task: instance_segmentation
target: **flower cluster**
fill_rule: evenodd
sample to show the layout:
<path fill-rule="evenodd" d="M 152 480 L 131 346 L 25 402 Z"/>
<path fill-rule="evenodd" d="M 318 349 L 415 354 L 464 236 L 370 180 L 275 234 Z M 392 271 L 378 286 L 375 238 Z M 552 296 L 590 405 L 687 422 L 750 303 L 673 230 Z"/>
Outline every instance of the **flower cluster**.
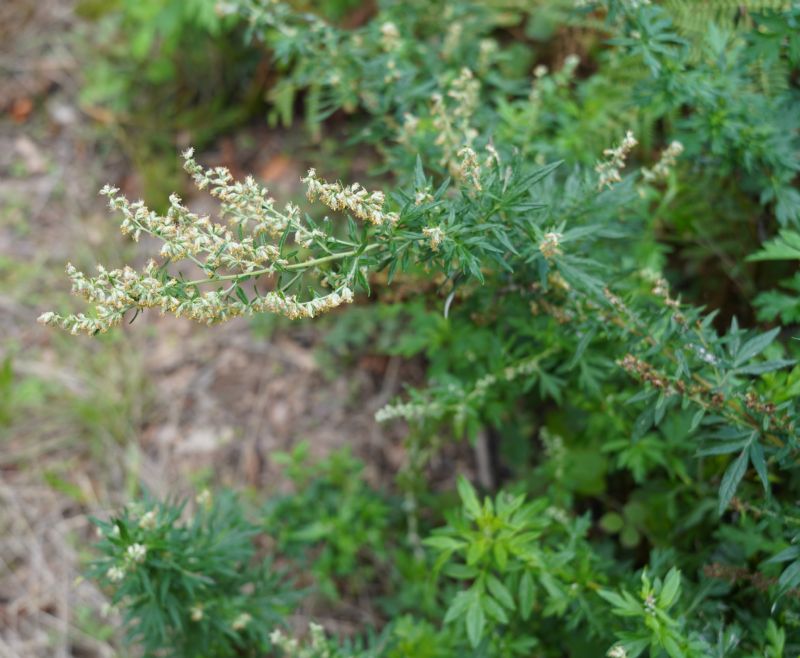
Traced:
<path fill-rule="evenodd" d="M 439 404 L 433 403 L 400 402 L 385 405 L 375 413 L 375 418 L 377 422 L 381 423 L 396 419 L 415 420 L 420 420 L 429 417 L 438 417 L 443 412 L 442 408 Z"/>
<path fill-rule="evenodd" d="M 434 251 L 438 251 L 441 244 L 445 238 L 445 232 L 442 228 L 437 226 L 438 227 L 427 227 L 423 228 L 423 235 L 428 238 L 430 248 Z"/>
<path fill-rule="evenodd" d="M 309 644 L 303 647 L 297 639 L 288 637 L 279 629 L 275 629 L 270 635 L 270 641 L 273 645 L 281 650 L 283 655 L 287 658 L 330 658 L 331 652 L 325 637 L 324 630 L 320 625 L 313 622 L 309 624 Z"/>
<path fill-rule="evenodd" d="M 254 237 L 264 234 L 278 238 L 289 226 L 299 222 L 299 208 L 291 203 L 287 203 L 282 213 L 275 208 L 275 200 L 269 196 L 268 190 L 256 182 L 252 176 L 248 176 L 244 181 L 235 181 L 229 170 L 223 166 L 204 170 L 193 158 L 193 149 L 189 148 L 183 154 L 185 171 L 190 174 L 199 190 L 208 189 L 210 194 L 221 201 L 221 217 L 232 219 L 234 223 L 241 226 L 251 224 Z"/>
<path fill-rule="evenodd" d="M 642 168 L 642 174 L 644 179 L 649 182 L 653 182 L 666 179 L 670 171 L 675 165 L 677 159 L 684 150 L 683 145 L 677 141 L 673 141 L 662 153 L 660 159 L 652 169 Z"/>
<path fill-rule="evenodd" d="M 442 148 L 441 164 L 448 167 L 452 174 L 457 176 L 460 170 L 459 153 L 465 147 L 471 147 L 477 136 L 477 131 L 471 127 L 470 122 L 478 106 L 479 101 L 480 83 L 474 76 L 471 70 L 465 67 L 460 74 L 449 86 L 447 97 L 453 102 L 449 104 L 441 94 L 434 94 L 432 112 L 433 126 L 437 133 L 435 144 Z"/>
<path fill-rule="evenodd" d="M 402 43 L 400 32 L 394 22 L 388 21 L 380 25 L 381 41 L 381 46 L 386 53 L 391 52 L 399 48 Z"/>
<path fill-rule="evenodd" d="M 544 234 L 543 238 L 538 245 L 539 250 L 546 260 L 551 261 L 557 256 L 563 254 L 560 246 L 563 236 L 557 232 L 552 231 Z"/>
<path fill-rule="evenodd" d="M 407 421 L 419 421 L 425 419 L 437 419 L 453 411 L 457 419 L 465 413 L 468 405 L 482 402 L 500 386 L 513 383 L 518 380 L 537 376 L 542 372 L 541 362 L 552 354 L 552 350 L 546 350 L 538 354 L 526 358 L 505 367 L 495 373 L 487 373 L 472 383 L 471 387 L 467 388 L 451 385 L 446 388 L 447 396 L 444 403 L 436 401 L 419 401 L 384 405 L 375 415 L 377 422 L 385 422 L 397 419 L 403 419 Z"/>
<path fill-rule="evenodd" d="M 458 179 L 469 182 L 474 191 L 479 192 L 482 190 L 480 179 L 481 171 L 476 152 L 470 147 L 466 146 L 459 150 L 458 155 L 461 159 L 457 172 Z"/>
<path fill-rule="evenodd" d="M 686 318 L 680 310 L 680 300 L 671 297 L 668 282 L 663 277 L 659 277 L 655 282 L 652 292 L 656 296 L 662 299 L 665 305 L 673 311 L 673 317 L 676 322 L 681 325 L 686 325 L 687 321 Z"/>
<path fill-rule="evenodd" d="M 252 620 L 252 616 L 246 612 L 242 612 L 233 621 L 231 626 L 234 631 L 240 631 L 244 629 L 250 622 Z"/>
<path fill-rule="evenodd" d="M 256 300 L 250 306 L 251 312 L 267 312 L 285 316 L 290 319 L 312 318 L 331 310 L 345 303 L 352 303 L 354 296 L 349 287 L 345 286 L 338 291 L 304 302 L 298 301 L 295 296 L 286 297 L 277 293 L 271 292 Z"/>
<path fill-rule="evenodd" d="M 580 62 L 580 58 L 575 54 L 570 54 L 565 59 L 562 68 L 551 73 L 547 66 L 543 64 L 537 65 L 533 70 L 533 79 L 531 85 L 531 89 L 528 98 L 535 109 L 541 102 L 546 94 L 550 94 L 560 88 L 564 87 L 570 83 Z"/>
<path fill-rule="evenodd" d="M 356 183 L 346 187 L 338 183 L 329 183 L 317 177 L 316 171 L 312 168 L 302 180 L 307 186 L 307 196 L 310 201 L 315 201 L 318 197 L 321 202 L 334 211 L 348 210 L 357 218 L 379 226 L 385 224 L 395 224 L 398 219 L 397 213 L 383 211 L 385 196 L 381 191 L 369 192 Z"/>
<path fill-rule="evenodd" d="M 614 148 L 605 149 L 603 153 L 607 158 L 596 165 L 595 170 L 598 174 L 598 190 L 607 187 L 611 187 L 613 184 L 621 181 L 621 177 L 620 170 L 624 168 L 628 156 L 632 150 L 638 143 L 631 131 L 628 131 L 622 141 Z"/>
<path fill-rule="evenodd" d="M 132 308 L 162 307 L 177 311 L 182 302 L 170 293 L 156 276 L 157 265 L 152 260 L 141 273 L 129 267 L 110 271 L 98 265 L 98 277 L 88 277 L 71 264 L 67 265 L 66 272 L 72 283 L 72 291 L 94 304 L 95 312 L 94 318 L 82 313 L 64 316 L 51 312 L 46 312 L 39 317 L 39 323 L 64 329 L 75 335 L 82 333 L 92 335 L 105 332 L 120 324 L 125 313 Z"/>
<path fill-rule="evenodd" d="M 135 566 L 142 563 L 146 560 L 147 550 L 146 546 L 140 543 L 135 543 L 128 546 L 124 555 L 124 561 L 122 565 L 116 565 L 109 568 L 106 573 L 106 576 L 110 582 L 115 583 L 122 581 L 127 573 L 137 567 Z"/>
<path fill-rule="evenodd" d="M 236 182 L 226 168 L 202 169 L 189 150 L 184 153 L 185 167 L 199 189 L 206 189 L 220 201 L 220 214 L 228 225 L 190 211 L 175 194 L 171 196 L 168 211 L 161 216 L 138 201 L 132 203 L 109 185 L 101 191 L 109 200 L 109 206 L 122 215 L 121 230 L 137 241 L 144 232 L 163 241 L 159 254 L 164 263 L 150 260 L 140 272 L 130 267 L 112 270 L 100 266 L 93 278 L 68 263 L 67 274 L 72 284 L 72 291 L 94 305 L 94 314 L 60 315 L 50 311 L 39 317 L 39 322 L 77 333 L 97 334 L 119 325 L 127 312 L 153 308 L 178 316 L 209 324 L 256 313 L 271 312 L 291 319 L 311 318 L 353 300 L 353 284 L 358 256 L 376 248 L 377 244 L 354 245 L 301 220 L 299 207 L 290 203 L 280 212 L 266 189 L 250 178 Z M 345 210 L 371 225 L 390 227 L 398 221 L 398 213 L 386 211 L 383 192 L 369 192 L 357 183 L 346 187 L 322 181 L 312 169 L 306 178 L 309 200 L 319 199 L 332 210 Z M 240 285 L 263 276 L 274 277 L 292 273 L 288 283 L 268 292 L 248 294 Z M 305 273 L 312 273 L 320 284 L 332 291 L 303 300 L 291 291 Z M 206 276 L 190 281 L 180 273 L 173 275 L 168 270 L 169 264 L 188 260 Z M 292 249 L 288 258 L 281 255 L 287 233 L 301 249 L 323 252 L 320 257 L 304 259 L 304 252 Z M 336 270 L 336 263 L 353 257 L 356 262 L 346 270 Z M 202 291 L 200 286 L 219 284 L 216 289 Z M 328 262 L 334 268 L 323 271 L 319 268 Z"/>
<path fill-rule="evenodd" d="M 407 147 L 412 149 L 412 140 L 416 135 L 419 128 L 420 121 L 418 117 L 410 112 L 404 113 L 402 123 L 397 133 L 396 140 Z"/>

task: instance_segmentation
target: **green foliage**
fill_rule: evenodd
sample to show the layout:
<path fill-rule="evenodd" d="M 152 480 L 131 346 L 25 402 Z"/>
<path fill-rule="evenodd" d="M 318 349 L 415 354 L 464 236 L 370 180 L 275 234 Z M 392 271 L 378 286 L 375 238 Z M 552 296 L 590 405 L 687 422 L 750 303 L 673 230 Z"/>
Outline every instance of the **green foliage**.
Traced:
<path fill-rule="evenodd" d="M 358 595 L 387 567 L 389 555 L 389 531 L 393 513 L 387 502 L 368 487 L 362 474 L 363 465 L 352 457 L 347 450 L 336 452 L 324 460 L 312 463 L 308 459 L 308 443 L 299 445 L 291 454 L 279 453 L 273 456 L 276 462 L 284 465 L 285 471 L 296 488 L 296 493 L 270 499 L 264 511 L 263 520 L 265 530 L 275 541 L 275 550 L 280 555 L 292 558 L 302 572 L 308 570 L 314 575 L 314 585 L 330 598 L 338 598 L 340 588 L 350 595 Z"/>
<path fill-rule="evenodd" d="M 793 277 L 779 281 L 781 287 L 791 292 L 791 295 L 776 289 L 760 293 L 755 301 L 760 319 L 772 321 L 779 319 L 785 325 L 797 324 L 800 320 L 800 273 L 795 273 Z M 782 230 L 778 237 L 765 243 L 761 250 L 751 255 L 747 260 L 754 261 L 795 261 L 800 260 L 800 233 L 789 230 Z"/>
<path fill-rule="evenodd" d="M 800 651 L 798 522 L 796 517 L 800 368 L 796 363 L 797 296 L 773 290 L 787 274 L 774 260 L 798 260 L 800 138 L 797 3 L 724 3 L 692 15 L 686 3 L 627 0 L 554 4 L 543 19 L 538 3 L 385 1 L 355 26 L 345 28 L 284 3 L 227 2 L 225 22 L 246 24 L 250 49 L 263 42 L 280 74 L 269 91 L 272 125 L 289 125 L 300 106 L 313 140 L 334 114 L 355 143 L 374 151 L 386 192 L 373 192 L 307 175 L 308 197 L 337 214 L 317 222 L 290 202 L 281 213 L 255 181 L 236 182 L 225 169 L 204 170 L 187 154 L 188 173 L 222 203 L 231 230 L 212 227 L 172 198 L 163 217 L 106 190 L 131 234 L 149 233 L 163 242 L 161 261 L 140 272 L 116 270 L 91 278 L 71 269 L 74 288 L 94 304 L 94 316 L 44 316 L 45 322 L 91 333 L 119 324 L 125 314 L 152 307 L 210 322 L 267 311 L 305 319 L 371 293 L 380 301 L 336 320 L 326 345 L 337 358 L 359 348 L 420 362 L 427 381 L 377 412 L 379 422 L 404 421 L 406 464 L 394 484 L 375 492 L 347 452 L 309 464 L 306 447 L 280 458 L 296 490 L 267 502 L 263 526 L 277 556 L 304 572 L 332 606 L 347 602 L 381 612 L 350 647 L 313 629 L 309 643 L 279 640 L 286 655 L 639 656 L 791 656 Z M 457 473 L 458 502 L 430 478 L 443 454 L 472 447 L 489 454 L 484 495 Z M 168 635 L 149 623 L 134 627 L 148 646 L 181 645 L 193 596 L 180 593 Z M 206 595 L 213 601 L 242 601 L 219 581 Z M 147 562 L 125 572 L 125 586 L 135 587 Z M 763 321 L 782 320 L 789 330 L 755 324 L 752 303 Z M 241 651 L 266 647 L 264 636 L 251 636 Z M 204 271 L 200 280 L 186 271 L 187 260 Z M 797 273 L 781 285 L 800 292 Z"/>
<path fill-rule="evenodd" d="M 587 593 L 597 586 L 591 581 L 592 554 L 583 540 L 590 524 L 588 518 L 570 520 L 564 511 L 550 506 L 545 498 L 526 504 L 523 496 L 500 495 L 493 501 L 487 497 L 481 504 L 471 484 L 462 477 L 457 484 L 463 512 L 423 542 L 440 554 L 436 564 L 446 576 L 471 583 L 467 589 L 460 590 L 450 601 L 443 623 L 457 622 L 464 624 L 469 643 L 475 648 L 485 639 L 489 655 L 530 655 L 530 651 L 539 644 L 534 634 L 520 633 L 520 629 L 533 626 L 531 619 L 536 607 L 536 617 L 570 616 L 569 626 L 596 621 L 584 618 Z M 516 631 L 512 634 L 502 632 L 503 627 Z"/>
<path fill-rule="evenodd" d="M 207 491 L 198 498 L 197 508 L 192 518 L 186 518 L 186 505 L 146 501 L 127 509 L 109 521 L 96 521 L 103 538 L 97 547 L 103 556 L 92 565 L 91 574 L 113 589 L 112 603 L 123 610 L 129 639 L 140 641 L 147 655 L 192 657 L 211 656 L 226 657 L 231 655 L 258 656 L 269 646 L 268 633 L 281 623 L 291 608 L 292 597 L 281 576 L 269 560 L 257 555 L 254 541 L 259 529 L 245 518 L 241 504 L 229 493 L 211 500 Z"/>
<path fill-rule="evenodd" d="M 673 567 L 666 576 L 663 582 L 657 577 L 652 583 L 646 572 L 642 572 L 642 585 L 638 600 L 626 591 L 619 593 L 607 590 L 603 590 L 598 593 L 613 606 L 612 614 L 625 618 L 632 618 L 640 624 L 639 630 L 620 634 L 622 642 L 609 652 L 610 656 L 621 647 L 630 657 L 634 658 L 649 648 L 651 655 L 659 655 L 662 651 L 672 658 L 708 656 L 709 646 L 698 638 L 684 635 L 685 622 L 671 617 L 670 610 L 680 597 L 681 581 L 680 571 Z"/>

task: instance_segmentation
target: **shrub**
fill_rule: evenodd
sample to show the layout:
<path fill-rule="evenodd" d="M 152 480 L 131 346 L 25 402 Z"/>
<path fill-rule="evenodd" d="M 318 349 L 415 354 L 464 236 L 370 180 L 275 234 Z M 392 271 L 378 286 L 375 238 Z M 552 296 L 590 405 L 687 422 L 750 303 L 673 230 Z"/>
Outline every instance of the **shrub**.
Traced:
<path fill-rule="evenodd" d="M 237 182 L 225 168 L 204 169 L 187 150 L 184 165 L 197 186 L 220 201 L 220 223 L 196 215 L 174 195 L 163 215 L 105 189 L 127 235 L 150 234 L 164 244 L 145 269 L 101 269 L 96 277 L 68 268 L 74 290 L 94 305 L 91 314 L 43 314 L 42 321 L 80 334 L 108 331 L 128 316 L 150 308 L 211 323 L 268 312 L 296 319 L 317 317 L 404 278 L 415 292 L 393 312 L 398 339 L 389 352 L 426 357 L 428 385 L 384 407 L 376 420 L 407 422 L 407 466 L 398 478 L 396 499 L 333 477 L 328 465 L 315 471 L 291 498 L 273 503 L 268 519 L 292 509 L 293 522 L 277 540 L 279 551 L 309 555 L 299 545 L 317 543 L 316 585 L 334 595 L 334 576 L 371 576 L 358 558 L 363 547 L 403 575 L 384 591 L 387 617 L 363 642 L 339 647 L 313 629 L 308 646 L 275 633 L 272 641 L 288 655 L 633 656 L 788 656 L 798 652 L 800 558 L 797 512 L 797 368 L 790 329 L 753 327 L 753 298 L 762 319 L 795 322 L 793 300 L 769 291 L 785 274 L 741 263 L 760 240 L 768 239 L 757 259 L 793 257 L 800 214 L 797 82 L 800 7 L 787 3 L 719 3 L 713 11 L 692 12 L 687 3 L 622 0 L 554 4 L 546 11 L 513 2 L 384 2 L 366 25 L 344 29 L 279 2 L 232 1 L 224 7 L 245 20 L 251 37 L 265 42 L 283 75 L 271 90 L 275 120 L 290 122 L 299 95 L 312 133 L 334 112 L 348 113 L 357 139 L 380 156 L 384 191 L 328 180 L 312 169 L 304 179 L 308 198 L 336 214 L 317 221 L 291 201 L 281 208 L 253 178 Z M 445 441 L 491 444 L 495 458 L 483 488 L 502 487 L 483 498 L 463 476 L 458 479 L 459 502 L 426 483 L 426 466 Z M 179 652 L 191 601 L 182 597 L 169 636 Z M 407 520 L 402 550 L 380 554 L 384 537 L 400 535 L 392 515 Z M 414 573 L 434 573 L 416 611 L 406 590 L 420 592 Z M 138 623 L 147 647 L 163 646 L 165 636 Z M 238 600 L 224 582 L 214 586 L 214 601 Z M 156 591 L 172 596 L 186 586 L 162 578 Z M 702 305 L 711 299 L 725 305 L 724 320 Z M 125 588 L 133 588 L 144 568 L 124 573 Z M 719 286 L 719 272 L 734 282 L 735 294 Z M 340 522 L 352 528 L 358 549 L 342 534 Z M 262 635 L 251 637 L 253 651 L 268 646 Z M 134 599 L 125 601 L 133 619 L 140 615 Z M 566 56 L 553 43 L 580 51 Z M 148 537 L 136 542 L 152 555 Z M 562 43 L 553 25 L 566 25 Z"/>

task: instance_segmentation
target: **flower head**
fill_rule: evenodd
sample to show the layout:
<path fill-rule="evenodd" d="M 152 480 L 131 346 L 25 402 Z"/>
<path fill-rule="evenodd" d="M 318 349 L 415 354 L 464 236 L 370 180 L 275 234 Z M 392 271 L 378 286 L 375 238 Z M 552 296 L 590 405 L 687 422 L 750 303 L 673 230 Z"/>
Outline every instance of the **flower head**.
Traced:
<path fill-rule="evenodd" d="M 644 179 L 649 182 L 653 182 L 667 178 L 671 170 L 675 165 L 678 157 L 680 156 L 684 149 L 683 145 L 677 141 L 673 141 L 662 153 L 660 159 L 652 169 L 642 168 L 642 174 Z"/>
<path fill-rule="evenodd" d="M 139 526 L 144 529 L 149 530 L 155 528 L 157 523 L 157 515 L 155 510 L 150 510 L 141 517 L 139 521 Z"/>
<path fill-rule="evenodd" d="M 438 227 L 425 227 L 422 232 L 428 239 L 430 248 L 434 251 L 438 251 L 441 244 L 445 238 L 445 232 L 442 228 L 437 226 Z"/>
<path fill-rule="evenodd" d="M 146 559 L 147 549 L 143 544 L 137 543 L 129 545 L 126 551 L 126 557 L 133 563 L 142 563 Z"/>
<path fill-rule="evenodd" d="M 552 232 L 545 233 L 541 241 L 538 246 L 539 250 L 545 258 L 549 261 L 562 253 L 560 246 L 561 241 L 563 237 L 562 233 Z"/>
<path fill-rule="evenodd" d="M 110 582 L 120 582 L 125 576 L 125 572 L 124 568 L 117 566 L 113 566 L 106 571 L 106 576 Z"/>
<path fill-rule="evenodd" d="M 249 623 L 252 619 L 251 615 L 246 612 L 242 612 L 235 618 L 232 624 L 232 630 L 238 631 L 243 630 Z"/>
<path fill-rule="evenodd" d="M 611 187 L 613 184 L 621 181 L 621 177 L 620 170 L 625 167 L 627 157 L 638 142 L 631 131 L 627 131 L 622 141 L 615 147 L 604 150 L 605 159 L 596 165 L 595 170 L 598 174 L 598 189 L 605 187 Z"/>

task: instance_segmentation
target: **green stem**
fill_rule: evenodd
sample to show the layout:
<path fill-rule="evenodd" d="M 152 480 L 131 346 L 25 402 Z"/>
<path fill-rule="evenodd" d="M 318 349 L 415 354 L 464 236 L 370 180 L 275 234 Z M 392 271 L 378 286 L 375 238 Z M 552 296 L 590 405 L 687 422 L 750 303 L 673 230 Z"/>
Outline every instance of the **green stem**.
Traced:
<path fill-rule="evenodd" d="M 376 249 L 381 245 L 375 244 L 370 244 L 363 249 L 356 249 L 290 265 L 285 266 L 283 269 L 289 271 L 300 270 L 305 269 L 336 260 L 362 254 Z M 185 282 L 184 285 L 198 285 L 211 282 L 231 280 L 246 280 L 253 277 L 269 274 L 274 272 L 274 268 L 270 267 L 241 274 L 221 275 L 210 278 L 201 279 Z"/>

